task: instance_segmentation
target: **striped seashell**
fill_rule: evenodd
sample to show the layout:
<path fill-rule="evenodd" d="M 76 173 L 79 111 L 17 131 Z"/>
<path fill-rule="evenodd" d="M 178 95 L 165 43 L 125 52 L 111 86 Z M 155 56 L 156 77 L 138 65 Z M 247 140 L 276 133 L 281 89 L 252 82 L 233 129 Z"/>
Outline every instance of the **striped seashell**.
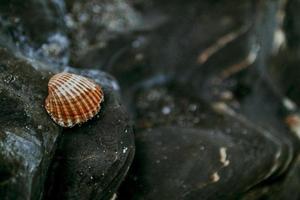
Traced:
<path fill-rule="evenodd" d="M 68 73 L 63 72 L 55 75 L 49 80 L 48 87 L 48 96 L 45 101 L 45 107 L 48 113 L 55 122 L 61 126 L 66 127 L 72 127 L 77 124 L 83 123 L 92 118 L 98 113 L 101 107 L 100 105 L 104 100 L 104 95 L 102 89 L 93 81 L 89 79 L 79 75 Z"/>

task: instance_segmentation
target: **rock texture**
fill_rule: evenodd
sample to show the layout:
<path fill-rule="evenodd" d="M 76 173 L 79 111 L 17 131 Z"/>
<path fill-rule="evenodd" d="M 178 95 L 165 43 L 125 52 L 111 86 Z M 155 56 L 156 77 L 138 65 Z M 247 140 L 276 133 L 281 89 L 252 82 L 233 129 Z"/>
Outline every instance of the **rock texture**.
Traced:
<path fill-rule="evenodd" d="M 67 71 L 83 75 L 94 80 L 103 87 L 105 101 L 102 104 L 101 112 L 94 118 L 81 126 L 64 130 L 58 144 L 58 148 L 50 170 L 48 182 L 46 186 L 47 194 L 45 199 L 102 199 L 109 199 L 117 190 L 120 184 L 123 180 L 132 162 L 134 153 L 134 146 L 132 125 L 124 108 L 120 100 L 118 92 L 118 86 L 114 79 L 106 74 L 95 70 L 87 70 L 85 71 L 68 68 Z"/>
<path fill-rule="evenodd" d="M 77 70 L 66 67 L 66 71 L 86 76 L 96 81 L 103 87 L 105 95 L 105 101 L 99 115 L 85 124 L 68 130 L 64 130 L 54 123 L 46 112 L 44 106 L 44 101 L 47 95 L 47 83 L 52 73 L 40 73 L 32 67 L 32 62 L 39 69 L 38 62 L 24 60 L 13 55 L 6 50 L 2 48 L 0 52 L 1 62 L 0 85 L 1 97 L 0 134 L 1 132 L 0 151 L 1 158 L 0 171 L 1 176 L 0 193 L 1 199 L 42 199 L 51 199 L 55 198 L 70 199 L 108 199 L 115 193 L 127 172 L 132 161 L 134 153 L 134 146 L 132 125 L 127 113 L 120 100 L 119 87 L 116 81 L 106 73 L 95 70 Z M 55 152 L 57 142 L 59 147 Z M 45 69 L 43 65 L 40 69 Z M 62 135 L 58 137 L 61 131 Z"/>
<path fill-rule="evenodd" d="M 11 0 L 0 3 L 0 46 L 10 49 L 11 55 L 1 48 L 1 99 L 1 135 L 3 141 L 0 146 L 1 164 L 1 176 L 0 199 L 51 199 L 55 198 L 72 199 L 106 199 L 111 198 L 126 174 L 133 158 L 134 152 L 134 146 L 132 124 L 125 109 L 121 103 L 118 84 L 111 76 L 98 70 L 76 70 L 66 66 L 69 64 L 69 39 L 66 34 L 66 27 L 70 28 L 67 19 L 64 1 L 45 1 L 41 0 L 24 2 Z M 47 93 L 47 85 L 49 78 L 54 74 L 63 71 L 67 71 L 90 77 L 102 85 L 105 93 L 105 102 L 101 111 L 97 117 L 83 125 L 69 130 L 63 130 L 53 123 L 51 119 L 46 113 L 43 106 Z M 58 150 L 54 150 L 58 144 Z M 62 131 L 62 135 L 57 137 Z"/>
<path fill-rule="evenodd" d="M 129 88 L 135 96 L 130 105 L 134 111 L 138 127 L 136 136 L 137 148 L 137 156 L 128 180 L 122 187 L 120 194 L 120 198 L 149 199 L 191 199 L 242 198 L 252 191 L 263 186 L 272 187 L 272 183 L 282 182 L 284 175 L 288 170 L 299 150 L 299 143 L 297 131 L 290 131 L 285 123 L 285 119 L 291 112 L 286 103 L 286 99 L 280 88 L 276 87 L 269 73 L 268 60 L 274 51 L 273 35 L 277 28 L 277 15 L 280 10 L 280 1 L 240 2 L 239 6 L 223 7 L 223 2 L 212 2 L 209 10 L 215 10 L 209 14 L 209 19 L 196 12 L 187 12 L 198 5 L 194 2 L 182 7 L 191 18 L 185 17 L 186 23 L 177 26 L 173 26 L 173 30 L 165 33 L 168 38 L 174 38 L 181 42 L 170 42 L 169 44 L 178 45 L 182 42 L 190 42 L 189 48 L 177 48 L 173 51 L 166 51 L 174 56 L 166 56 L 160 50 L 156 50 L 163 58 L 156 60 L 163 62 L 165 58 L 169 60 L 171 72 L 162 76 L 158 75 L 144 81 L 137 86 Z M 183 152 L 196 148 L 192 145 L 200 146 L 196 141 L 205 141 L 209 147 L 219 143 L 216 135 L 213 142 L 204 139 L 210 133 L 203 133 L 203 127 L 206 130 L 217 129 L 226 144 L 229 140 L 234 140 L 232 147 L 238 149 L 236 156 L 238 165 L 252 162 L 251 167 L 260 166 L 251 173 L 252 182 L 242 175 L 235 179 L 234 174 L 246 174 L 250 164 L 236 168 L 227 174 L 223 180 L 219 173 L 213 174 L 213 161 L 204 156 L 206 160 Z M 200 35 L 200 28 L 203 24 L 211 33 L 201 37 L 196 37 L 194 41 L 189 37 L 193 31 Z M 213 24 L 215 14 L 224 19 L 228 19 L 228 25 L 208 27 Z M 286 88 L 295 89 L 295 77 L 298 69 L 286 70 L 287 73 L 293 72 Z M 217 180 L 216 184 L 208 184 L 200 178 L 202 172 L 207 175 L 212 174 L 213 180 Z M 198 17 L 201 24 L 194 23 L 192 30 L 179 28 Z M 168 152 L 174 146 L 182 146 L 186 147 L 177 152 Z M 227 122 L 220 122 L 217 113 L 224 115 Z M 184 41 L 175 32 L 189 32 L 182 35 L 186 36 Z M 274 197 L 271 190 L 262 196 L 270 198 Z M 250 156 L 253 149 L 261 149 L 255 156 Z M 229 17 L 239 12 L 243 13 L 240 18 Z M 158 36 L 162 41 L 162 49 L 167 48 L 168 44 Z M 193 163 L 191 168 L 182 167 L 189 163 Z M 204 187 L 199 187 L 193 182 L 200 182 Z M 207 9 L 210 5 L 204 3 L 203 10 Z M 252 199 L 258 199 L 262 197 L 258 194 Z M 214 108 L 214 110 L 205 109 L 206 106 Z M 246 139 L 244 133 L 252 138 Z M 212 147 L 206 151 L 214 152 Z M 267 160 L 266 157 L 273 158 L 273 161 Z M 202 165 L 196 165 L 200 159 Z M 242 142 L 241 149 L 237 146 Z M 230 22 L 236 26 L 229 26 Z M 227 127 L 227 123 L 234 127 Z M 176 179 L 176 172 L 180 178 Z M 193 138 L 198 133 L 197 139 Z M 222 186 L 222 181 L 227 182 Z M 237 125 L 242 122 L 241 126 Z M 238 171 L 243 168 L 242 172 Z"/>
<path fill-rule="evenodd" d="M 270 200 L 273 199 L 277 200 L 284 199 L 289 199 L 294 200 L 299 199 L 299 195 L 298 190 L 300 182 L 299 181 L 299 158 L 296 158 L 294 163 L 291 167 L 290 169 L 285 176 L 281 176 L 280 178 L 276 180 L 270 181 L 264 184 L 261 184 L 257 187 L 256 187 L 245 195 L 244 195 L 242 199 L 244 200 L 261 199 L 261 198 Z"/>
<path fill-rule="evenodd" d="M 288 136 L 279 135 L 272 129 L 265 129 L 255 124 L 223 102 L 208 104 L 190 94 L 186 88 L 173 83 L 170 87 L 158 86 L 137 94 L 137 132 L 136 139 L 137 151 L 134 164 L 127 180 L 123 185 L 120 194 L 120 198 L 143 199 L 215 199 L 221 198 L 226 199 L 240 198 L 251 188 L 267 180 L 275 178 L 285 172 L 292 161 L 294 148 Z M 286 129 L 285 134 L 291 134 Z M 171 88 L 177 88 L 176 92 Z"/>
<path fill-rule="evenodd" d="M 190 0 L 163 1 L 159 0 L 55 0 L 51 1 L 39 0 L 6 0 L 0 2 L 0 46 L 9 49 L 11 53 L 1 47 L 0 57 L 0 199 L 116 199 L 220 199 L 297 199 L 299 195 L 299 141 L 300 135 L 299 94 L 299 32 L 298 15 L 299 0 L 259 0 L 234 2 L 229 0 L 202 1 Z M 98 116 L 87 123 L 68 130 L 62 130 L 54 124 L 41 106 L 46 95 L 47 82 L 52 73 L 66 71 L 90 77 L 103 86 L 106 99 Z M 127 106 L 136 126 L 136 156 L 128 177 L 123 181 L 132 161 L 135 147 L 131 122 L 123 104 Z M 112 74 L 116 80 L 106 73 L 98 70 L 103 70 Z"/>
<path fill-rule="evenodd" d="M 27 62 L 14 56 L 5 49 L 1 48 L 0 53 L 0 136 L 0 197 L 5 200 L 16 199 L 41 199 L 48 169 L 54 153 L 57 139 L 61 131 L 49 117 L 45 111 L 44 106 L 44 99 L 47 93 L 47 82 L 48 76 L 33 69 L 31 65 Z"/>

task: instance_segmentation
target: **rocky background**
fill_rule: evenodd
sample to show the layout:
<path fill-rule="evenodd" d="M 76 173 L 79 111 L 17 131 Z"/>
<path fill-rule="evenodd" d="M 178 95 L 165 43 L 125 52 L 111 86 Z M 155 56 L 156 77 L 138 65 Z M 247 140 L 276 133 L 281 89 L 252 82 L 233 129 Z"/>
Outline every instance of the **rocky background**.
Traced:
<path fill-rule="evenodd" d="M 58 199 L 71 200 L 102 199 L 163 199 L 195 200 L 202 199 L 300 199 L 300 158 L 299 154 L 300 124 L 299 106 L 300 102 L 300 29 L 300 0 L 202 0 L 176 0 L 170 1 L 149 0 L 0 0 L 0 200 L 43 200 Z M 103 86 L 105 97 L 102 111 L 92 120 L 85 124 L 69 129 L 63 129 L 54 123 L 47 114 L 43 106 L 47 93 L 47 82 L 54 73 L 65 71 L 90 77 Z"/>

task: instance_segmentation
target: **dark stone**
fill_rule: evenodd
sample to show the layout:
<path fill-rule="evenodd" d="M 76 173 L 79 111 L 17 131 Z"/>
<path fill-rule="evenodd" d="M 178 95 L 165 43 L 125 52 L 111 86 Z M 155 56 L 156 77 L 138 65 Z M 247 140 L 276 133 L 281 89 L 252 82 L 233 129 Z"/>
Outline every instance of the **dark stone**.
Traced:
<path fill-rule="evenodd" d="M 122 102 L 128 105 L 136 122 L 137 156 L 129 176 L 122 186 L 119 199 L 217 199 L 221 198 L 270 199 L 286 199 L 298 197 L 299 139 L 290 131 L 284 121 L 291 112 L 283 103 L 287 96 L 299 104 L 300 99 L 298 90 L 299 76 L 299 33 L 298 15 L 299 0 L 287 0 L 284 27 L 287 38 L 287 49 L 281 49 L 272 63 L 267 63 L 275 49 L 273 36 L 281 23 L 278 19 L 283 0 L 262 0 L 233 2 L 229 0 L 213 0 L 209 1 L 183 0 L 168 1 L 154 0 L 90 0 L 86 1 L 74 0 L 47 1 L 41 0 L 2 0 L 0 4 L 0 45 L 12 50 L 17 57 L 12 56 L 4 50 L 0 51 L 0 199 L 20 199 L 24 196 L 33 199 L 40 199 L 44 188 L 44 199 L 109 199 L 117 190 L 131 163 L 134 152 L 132 126 L 122 105 L 119 93 L 126 97 Z M 91 77 L 103 86 L 105 94 L 103 108 L 98 116 L 80 127 L 64 130 L 58 141 L 58 147 L 45 185 L 45 177 L 54 149 L 54 143 L 60 130 L 37 104 L 42 105 L 46 95 L 47 81 L 50 74 L 36 71 L 31 68 L 55 72 L 69 71 Z M 77 70 L 67 67 L 67 65 L 83 68 L 101 69 L 113 74 L 121 84 L 122 91 L 111 76 L 97 70 Z M 26 160 L 35 167 L 33 172 L 28 170 Z M 14 151 L 13 157 L 6 152 Z M 19 149 L 11 149 L 12 144 Z"/>
<path fill-rule="evenodd" d="M 123 180 L 132 162 L 134 153 L 134 147 L 133 132 L 131 123 L 119 97 L 118 86 L 114 79 L 105 73 L 95 70 L 78 70 L 67 68 L 67 71 L 91 77 L 103 87 L 105 100 L 99 114 L 93 119 L 79 127 L 64 130 L 59 142 L 57 151 L 50 172 L 48 181 L 46 185 L 47 194 L 44 199 L 109 199 L 117 190 L 120 184 Z"/>
<path fill-rule="evenodd" d="M 297 86 L 300 85 L 300 81 L 299 77 L 300 73 L 300 68 L 298 67 L 300 63 L 299 54 L 296 50 L 289 48 L 285 48 L 287 49 L 282 49 L 272 60 L 269 71 L 272 78 L 274 84 L 278 90 L 279 90 L 298 105 L 300 105 L 300 95 L 299 90 Z"/>
<path fill-rule="evenodd" d="M 53 1 L 33 0 L 24 1 L 20 0 L 8 0 L 0 2 L 0 23 L 3 27 L 3 22 L 7 22 L 11 24 L 6 31 L 12 33 L 13 39 L 19 42 L 27 42 L 34 41 L 38 43 L 43 42 L 47 39 L 50 34 L 59 30 L 63 30 L 64 25 L 62 13 L 60 13 L 62 8 L 58 8 L 59 4 Z M 19 40 L 18 36 L 26 36 L 31 39 L 27 41 L 18 41 Z"/>
<path fill-rule="evenodd" d="M 248 93 L 241 99 L 238 98 L 235 100 L 239 102 L 239 108 L 235 108 L 237 112 L 241 113 L 258 126 L 259 126 L 271 131 L 271 132 L 282 140 L 287 142 L 288 146 L 293 146 L 299 150 L 298 146 L 299 142 L 297 136 L 289 130 L 287 124 L 285 124 L 285 119 L 291 112 L 287 106 L 286 108 L 285 102 L 286 98 L 280 94 L 278 89 L 267 80 L 259 79 L 254 82 L 244 82 L 244 84 L 251 88 L 251 92 Z M 234 90 L 239 90 L 238 86 Z"/>
<path fill-rule="evenodd" d="M 300 50 L 299 52 L 300 42 L 300 38 L 299 33 L 300 35 L 300 29 L 299 18 L 300 16 L 298 11 L 300 7 L 300 1 L 298 0 L 289 0 L 288 2 L 287 0 L 285 12 L 286 14 L 284 21 L 284 27 L 287 40 L 287 43 L 288 47 L 294 51 L 296 51 L 299 56 Z"/>
<path fill-rule="evenodd" d="M 248 82 L 254 82 L 258 80 L 262 77 L 266 79 L 268 78 L 268 73 L 267 62 L 270 57 L 273 50 L 273 36 L 277 26 L 276 17 L 279 7 L 279 1 L 273 1 L 268 0 L 264 1 L 256 1 L 251 3 L 248 1 L 244 1 L 240 7 L 234 7 L 245 14 L 238 20 L 243 20 L 239 23 L 234 20 L 233 24 L 236 24 L 237 28 L 231 28 L 225 31 L 225 34 L 220 34 L 212 39 L 214 42 L 210 45 L 202 48 L 206 50 L 199 53 L 198 58 L 205 58 L 203 62 L 199 62 L 191 66 L 190 71 L 185 79 L 183 79 L 183 83 L 189 84 L 198 96 L 209 102 L 214 100 L 216 96 L 220 95 L 220 91 L 225 89 L 230 90 L 236 85 L 241 88 L 241 95 L 249 89 L 244 87 L 239 83 L 247 79 Z M 213 54 L 209 53 L 211 49 L 214 49 Z M 216 33 L 221 33 L 217 29 Z M 246 91 L 242 91 L 243 87 Z M 219 45 L 224 43 L 226 45 Z"/>
<path fill-rule="evenodd" d="M 273 129 L 264 129 L 254 124 L 243 115 L 239 114 L 227 104 L 221 102 L 208 104 L 190 94 L 188 89 L 177 84 L 171 84 L 167 86 L 158 86 L 137 93 L 135 101 L 137 126 L 136 141 L 136 157 L 128 178 L 121 187 L 120 198 L 135 199 L 143 198 L 148 199 L 234 199 L 241 196 L 251 188 L 267 180 L 274 179 L 285 172 L 292 161 L 294 148 L 289 139 L 275 133 Z"/>
<path fill-rule="evenodd" d="M 285 199 L 294 200 L 298 200 L 300 197 L 299 189 L 300 185 L 300 163 L 299 156 L 298 156 L 288 172 L 287 172 L 285 176 L 280 177 L 279 180 L 271 182 L 267 182 L 266 184 L 260 185 L 249 192 L 244 196 L 243 200 L 263 199 L 270 200 L 280 200 Z"/>
<path fill-rule="evenodd" d="M 19 67 L 16 72 L 8 73 L 14 69 L 0 62 L 0 70 L 4 72 L 3 80 L 11 85 L 12 89 L 19 90 L 29 87 L 43 88 L 43 95 L 39 96 L 43 101 L 47 94 L 47 83 L 51 74 L 67 70 L 71 72 L 91 77 L 103 86 L 105 94 L 105 101 L 98 117 L 81 126 L 65 131 L 58 141 L 58 148 L 49 171 L 47 171 L 53 154 L 53 149 L 51 149 L 51 156 L 42 154 L 36 150 L 36 157 L 43 159 L 43 167 L 34 174 L 34 179 L 27 178 L 32 182 L 20 180 L 15 191 L 9 184 L 9 188 L 1 188 L 1 197 L 8 199 L 28 199 L 40 199 L 44 189 L 43 199 L 61 198 L 66 199 L 88 199 L 109 198 L 115 193 L 128 170 L 134 156 L 134 145 L 132 129 L 132 125 L 124 108 L 121 104 L 118 84 L 112 77 L 105 73 L 97 70 L 75 70 L 66 66 L 69 62 L 69 40 L 65 33 L 65 28 L 69 23 L 63 1 L 49 1 L 38 0 L 24 2 L 16 0 L 0 2 L 0 45 L 8 48 L 17 55 L 16 62 L 20 59 Z M 13 96 L 8 89 L 4 87 L 0 94 L 0 101 L 10 102 L 1 108 L 0 118 L 3 125 L 17 126 L 20 121 L 24 121 L 29 129 L 37 123 L 21 113 L 27 112 L 27 104 L 21 103 L 23 97 Z M 0 168 L 1 181 L 5 182 L 19 170 L 18 163 L 14 164 L 14 160 L 10 161 L 6 157 L 0 160 L 4 163 Z M 23 64 L 44 72 L 43 84 L 37 81 L 29 84 L 27 80 L 41 73 L 23 72 L 26 68 L 21 69 Z M 14 73 L 26 76 L 26 81 L 16 83 Z M 30 94 L 34 92 L 40 94 L 34 90 L 26 90 L 28 96 L 27 103 L 37 101 Z M 79 34 L 74 31 L 80 37 L 76 44 L 81 45 L 80 39 L 85 40 L 85 35 Z M 116 1 L 113 5 L 117 9 L 122 9 Z M 7 138 L 5 132 L 0 131 L 1 137 Z M 48 172 L 48 178 L 45 185 L 46 173 Z M 48 120 L 53 123 L 47 114 Z M 83 10 L 77 14 L 83 14 Z M 118 20 L 112 17 L 112 21 Z M 50 129 L 48 134 L 52 134 Z"/>
<path fill-rule="evenodd" d="M 276 15 L 280 1 L 242 1 L 237 4 L 231 1 L 189 1 L 184 3 L 180 1 L 164 2 L 152 0 L 144 1 L 134 1 L 103 2 L 90 1 L 82 3 L 75 0 L 66 2 L 71 19 L 76 21 L 74 27 L 70 27 L 72 48 L 71 62 L 73 66 L 87 68 L 94 67 L 106 70 L 115 76 L 121 84 L 126 98 L 130 98 L 132 88 L 146 80 L 161 81 L 161 77 L 172 78 L 194 87 L 196 92 L 203 96 L 212 89 L 211 84 L 217 75 L 229 68 L 240 63 L 247 63 L 249 58 L 254 59 L 244 66 L 249 68 L 255 61 L 259 71 L 265 71 L 265 61 L 272 51 L 273 33 L 277 27 Z M 96 7 L 106 10 L 107 6 L 113 5 L 117 8 L 120 2 L 128 7 L 128 12 L 119 14 L 112 12 L 110 20 L 104 20 L 106 12 L 94 13 L 92 8 Z M 110 23 L 114 25 L 116 21 L 122 24 L 121 28 L 126 27 L 123 32 L 109 31 Z M 88 16 L 88 21 L 79 22 L 80 10 Z M 134 15 L 138 16 L 136 20 L 142 23 L 129 23 Z M 87 44 L 87 48 L 80 47 L 80 43 Z M 145 29 L 142 24 L 153 24 Z M 106 37 L 94 38 L 99 35 Z M 96 22 L 93 18 L 99 18 Z M 121 15 L 124 19 L 120 19 Z"/>
<path fill-rule="evenodd" d="M 24 1 L 16 0 L 8 0 L 0 3 L 0 46 L 8 48 L 16 54 L 23 54 L 27 59 L 39 60 L 50 65 L 52 68 L 63 65 L 66 65 L 68 61 L 69 51 L 68 52 L 69 42 L 65 32 L 65 24 L 64 20 L 65 8 L 63 1 L 55 1 L 33 0 Z"/>
<path fill-rule="evenodd" d="M 300 95 L 298 87 L 297 87 L 300 83 L 299 74 L 300 76 L 300 68 L 298 67 L 300 62 L 299 58 L 300 52 L 300 24 L 299 22 L 300 16 L 298 11 L 300 7 L 300 0 L 288 0 L 284 5 L 286 6 L 280 11 L 285 14 L 282 28 L 286 39 L 286 45 L 282 45 L 278 52 L 273 56 L 268 68 L 269 73 L 273 82 L 274 87 L 275 87 L 284 95 L 285 95 L 295 102 L 298 106 L 300 103 Z"/>
<path fill-rule="evenodd" d="M 90 1 L 86 2 L 74 1 L 67 1 L 67 6 L 71 19 L 75 20 L 75 25 L 70 27 L 72 48 L 71 62 L 73 66 L 82 67 L 95 67 L 107 70 L 120 80 L 123 87 L 130 86 L 138 81 L 142 81 L 152 75 L 158 73 L 178 77 L 185 80 L 189 78 L 196 68 L 199 68 L 197 61 L 199 54 L 223 36 L 230 33 L 239 32 L 238 36 L 243 38 L 253 22 L 253 13 L 254 7 L 259 3 L 252 3 L 248 1 L 242 1 L 239 5 L 230 1 L 190 1 L 183 3 L 179 1 L 172 2 L 148 1 L 143 2 L 137 1 L 128 1 L 127 0 L 110 2 L 102 1 Z M 252 45 L 247 41 L 240 39 L 240 43 L 229 44 L 231 53 L 235 55 L 234 61 L 245 57 Z M 225 55 L 218 64 L 225 64 L 232 63 L 232 56 Z M 119 27 L 122 31 L 111 30 L 110 27 L 114 27 L 116 23 L 122 24 Z M 107 17 L 106 8 L 110 6 L 115 7 L 113 12 L 109 12 L 109 17 Z M 86 14 L 87 20 L 80 22 L 80 15 Z M 119 4 L 123 5 L 124 12 L 114 12 L 119 9 Z M 93 11 L 95 7 L 102 10 L 98 13 Z M 204 65 L 201 69 L 206 69 Z M 145 24 L 150 26 L 144 27 Z M 209 17 L 205 16 L 209 13 Z"/>
<path fill-rule="evenodd" d="M 1 48 L 0 51 L 0 137 L 0 199 L 6 200 L 13 199 L 29 199 L 36 200 L 41 199 L 44 189 L 43 184 L 46 179 L 47 171 L 54 153 L 56 140 L 61 130 L 49 117 L 44 108 L 44 100 L 47 94 L 47 83 L 48 77 L 32 68 L 31 64 L 24 60 L 16 57 L 11 54 L 5 49 Z"/>
<path fill-rule="evenodd" d="M 278 141 L 270 139 L 270 137 L 265 135 L 246 126 L 242 125 L 229 133 L 225 133 L 226 127 L 215 127 L 212 129 L 198 129 L 174 127 L 164 127 L 142 132 L 136 138 L 137 152 L 136 159 L 129 176 L 129 180 L 124 182 L 124 187 L 120 195 L 120 199 L 190 199 L 233 199 L 241 196 L 241 194 L 258 183 L 268 178 L 275 173 L 279 166 L 286 161 L 283 155 L 280 155 L 282 150 Z M 246 135 L 238 137 L 243 132 L 248 131 Z M 222 159 L 222 152 L 225 152 L 226 156 Z"/>
<path fill-rule="evenodd" d="M 71 41 L 71 65 L 83 68 L 97 68 L 106 69 L 112 60 L 118 60 L 130 47 L 130 35 L 128 38 L 126 34 L 130 34 L 140 26 L 142 21 L 141 17 L 132 6 L 130 1 L 124 0 L 107 0 L 103 1 L 93 0 L 88 1 L 72 0 L 67 0 L 66 5 L 68 13 L 66 20 L 66 23 L 69 30 Z"/>

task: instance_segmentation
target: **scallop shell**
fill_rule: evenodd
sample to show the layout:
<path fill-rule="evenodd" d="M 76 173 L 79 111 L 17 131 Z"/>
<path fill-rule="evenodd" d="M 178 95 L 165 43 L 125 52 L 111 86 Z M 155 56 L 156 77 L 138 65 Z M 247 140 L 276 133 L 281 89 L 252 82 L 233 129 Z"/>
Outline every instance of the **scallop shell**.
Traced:
<path fill-rule="evenodd" d="M 100 105 L 104 100 L 104 95 L 102 89 L 93 81 L 89 79 L 79 75 L 68 73 L 63 72 L 55 75 L 49 80 L 48 87 L 48 96 L 45 101 L 45 107 L 48 113 L 55 122 L 61 126 L 66 127 L 73 127 L 74 125 L 83 123 L 92 118 L 98 113 L 101 107 Z"/>

